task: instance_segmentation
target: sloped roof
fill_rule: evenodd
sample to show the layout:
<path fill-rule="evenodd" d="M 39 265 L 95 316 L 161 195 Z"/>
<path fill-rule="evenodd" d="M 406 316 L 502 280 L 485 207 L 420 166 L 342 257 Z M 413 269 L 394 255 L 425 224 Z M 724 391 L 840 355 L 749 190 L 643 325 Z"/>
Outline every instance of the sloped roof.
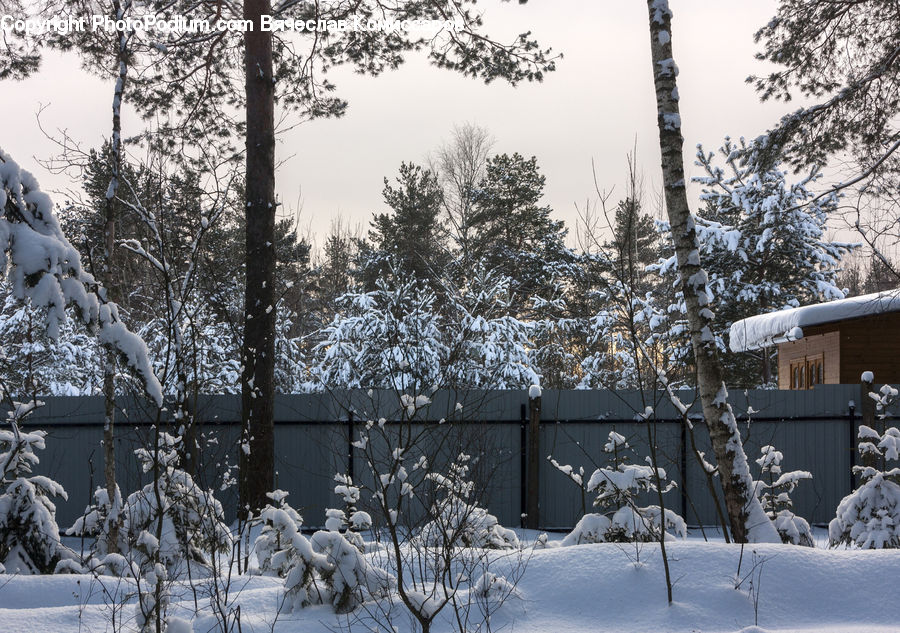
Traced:
<path fill-rule="evenodd" d="M 732 351 L 737 352 L 757 349 L 770 345 L 803 338 L 803 327 L 825 324 L 883 313 L 900 311 L 900 288 L 851 298 L 768 313 L 754 316 L 735 322 L 730 329 L 729 345 Z"/>

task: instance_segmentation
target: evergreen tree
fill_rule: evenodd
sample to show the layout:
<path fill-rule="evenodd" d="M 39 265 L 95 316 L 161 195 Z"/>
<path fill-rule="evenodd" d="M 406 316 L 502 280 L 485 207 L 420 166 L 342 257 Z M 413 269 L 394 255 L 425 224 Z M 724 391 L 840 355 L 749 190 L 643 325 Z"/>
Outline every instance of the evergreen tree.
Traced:
<path fill-rule="evenodd" d="M 6 282 L 0 280 L 0 339 L 3 343 L 0 353 L 0 381 L 9 396 L 20 398 L 48 395 L 59 396 L 98 395 L 101 381 L 98 353 L 101 351 L 84 325 L 70 319 L 60 324 L 57 340 L 53 341 L 46 333 L 41 325 L 47 318 L 47 308 L 32 308 L 31 301 L 17 301 Z"/>
<path fill-rule="evenodd" d="M 551 464 L 587 492 L 597 493 L 592 505 L 600 512 L 585 514 L 578 522 L 572 532 L 563 539 L 562 546 L 604 542 L 644 542 L 658 540 L 662 537 L 668 540 L 673 539 L 671 532 L 682 538 L 686 537 L 687 527 L 683 518 L 670 509 L 664 509 L 657 505 L 642 507 L 637 506 L 638 497 L 641 493 L 652 492 L 666 493 L 675 487 L 675 482 L 667 480 L 666 470 L 648 465 L 636 465 L 629 463 L 629 455 L 634 452 L 623 435 L 611 430 L 602 451 L 607 454 L 608 466 L 597 468 L 585 484 L 583 468 L 576 473 L 571 466 L 559 464 L 556 460 L 550 459 Z"/>
<path fill-rule="evenodd" d="M 897 288 L 900 282 L 893 272 L 899 265 L 890 261 L 886 262 L 878 253 L 872 253 L 866 265 L 855 259 L 843 272 L 839 277 L 839 285 L 848 287 L 847 296 L 855 296 L 891 290 Z"/>
<path fill-rule="evenodd" d="M 390 4 L 375 1 L 322 3 L 283 2 L 274 7 L 269 0 L 245 0 L 241 3 L 173 2 L 163 5 L 114 1 L 97 12 L 88 0 L 51 2 L 41 7 L 47 15 L 74 16 L 102 13 L 117 19 L 130 14 L 154 14 L 161 23 L 176 18 L 207 20 L 213 24 L 231 20 L 253 24 L 240 32 L 222 32 L 217 36 L 174 29 L 160 37 L 145 37 L 148 30 L 121 31 L 105 38 L 102 28 L 47 40 L 58 48 L 78 50 L 88 68 L 102 75 L 115 73 L 111 193 L 114 197 L 121 154 L 120 106 L 127 95 L 140 113 L 160 119 L 162 145 L 189 159 L 192 153 L 180 151 L 187 145 L 231 149 L 238 135 L 245 141 L 246 278 L 241 359 L 242 415 L 250 451 L 240 453 L 242 511 L 262 509 L 274 478 L 274 373 L 277 303 L 275 291 L 276 261 L 275 133 L 276 107 L 309 119 L 342 115 L 348 104 L 332 94 L 336 86 L 324 78 L 331 67 L 347 63 L 363 74 L 376 75 L 400 65 L 407 53 L 424 50 L 431 64 L 488 82 L 500 78 L 511 82 L 538 81 L 555 68 L 555 57 L 525 33 L 504 44 L 485 35 L 481 13 L 472 6 L 453 6 L 451 29 L 446 3 L 440 0 L 419 0 Z M 274 34 L 262 24 L 264 16 L 325 23 L 336 21 L 373 21 L 436 20 L 446 24 L 434 34 L 400 29 L 355 29 Z M 16 41 L 0 60 L 0 76 L 21 76 L 37 68 L 39 59 L 28 58 Z"/>
<path fill-rule="evenodd" d="M 546 180 L 538 168 L 536 156 L 526 159 L 517 153 L 498 155 L 488 159 L 484 176 L 474 193 L 474 207 L 468 227 L 470 238 L 470 258 L 498 271 L 514 281 L 513 314 L 521 315 L 525 312 L 532 297 L 552 298 L 557 281 L 573 274 L 574 255 L 565 245 L 566 229 L 563 222 L 551 219 L 551 207 L 540 205 Z"/>
<path fill-rule="evenodd" d="M 726 162 L 725 170 L 715 165 L 713 154 L 698 150 L 697 163 L 706 173 L 694 180 L 703 186 L 701 198 L 705 205 L 696 221 L 702 256 L 707 265 L 715 300 L 713 309 L 717 316 L 713 330 L 726 344 L 731 323 L 749 316 L 820 301 L 844 298 L 835 282 L 842 258 L 851 248 L 849 244 L 828 240 L 825 236 L 827 220 L 837 207 L 836 196 L 815 199 L 809 188 L 822 174 L 815 173 L 793 184 L 787 183 L 787 174 L 776 166 L 759 172 L 754 165 L 739 164 L 739 157 L 747 151 L 745 143 L 736 144 L 727 138 L 720 151 Z M 727 384 L 748 387 L 772 381 L 771 350 L 763 350 L 761 372 L 758 360 L 749 355 L 725 355 Z"/>
<path fill-rule="evenodd" d="M 858 488 L 842 499 L 837 508 L 836 517 L 829 522 L 829 545 L 836 546 L 842 544 L 855 546 L 864 549 L 900 548 L 900 467 L 887 468 L 887 462 L 900 462 L 900 431 L 895 427 L 887 427 L 883 433 L 862 424 L 858 430 L 860 460 L 862 465 L 853 466 L 853 473 L 859 477 L 860 483 Z M 879 393 L 872 394 L 880 408 L 897 401 L 897 390 L 885 384 Z"/>
<path fill-rule="evenodd" d="M 900 219 L 895 192 L 900 160 L 898 129 L 900 74 L 896 45 L 900 30 L 900 12 L 895 2 L 846 0 L 779 0 L 776 15 L 754 35 L 764 45 L 757 58 L 776 65 L 769 75 L 749 78 L 763 101 L 773 99 L 787 103 L 798 95 L 808 102 L 786 114 L 751 147 L 750 159 L 768 168 L 782 158 L 797 170 L 824 165 L 831 157 L 837 157 L 846 176 L 833 189 L 852 191 L 855 202 L 844 219 L 848 228 L 856 231 L 865 243 L 879 254 L 896 288 L 900 283 L 900 269 L 890 259 L 890 250 L 900 239 Z"/>
<path fill-rule="evenodd" d="M 782 471 L 783 454 L 770 445 L 761 447 L 761 456 L 755 461 L 760 467 L 760 481 L 755 482 L 756 492 L 766 513 L 773 522 L 783 542 L 810 547 L 814 546 L 813 536 L 808 522 L 793 513 L 793 505 L 790 495 L 801 481 L 812 479 L 811 473 L 799 470 L 786 472 Z"/>
<path fill-rule="evenodd" d="M 533 333 L 534 324 L 519 319 L 510 313 L 510 304 L 513 298 L 512 280 L 496 271 L 477 267 L 470 275 L 469 283 L 450 296 L 445 329 L 452 361 L 448 369 L 450 385 L 460 388 L 491 389 L 523 389 L 541 382 L 540 370 L 535 364 Z"/>
<path fill-rule="evenodd" d="M 594 226 L 586 230 L 587 251 L 580 260 L 585 284 L 577 293 L 582 297 L 580 310 L 586 323 L 583 345 L 580 386 L 588 388 L 654 388 L 656 383 L 656 368 L 666 369 L 668 355 L 659 349 L 661 341 L 660 315 L 655 303 L 659 293 L 665 294 L 665 288 L 648 268 L 658 259 L 662 245 L 654 220 L 642 211 L 638 192 L 632 187 L 628 197 L 617 204 L 611 218 L 607 218 L 612 230 L 612 237 L 600 243 Z"/>
<path fill-rule="evenodd" d="M 313 375 L 324 388 L 371 388 L 421 391 L 443 385 L 447 375 L 448 353 L 441 320 L 435 309 L 436 295 L 413 278 L 400 278 L 399 283 L 394 284 L 383 278 L 376 279 L 376 289 L 368 293 L 352 292 L 337 299 L 340 312 L 318 337 L 321 341 L 313 350 Z"/>
<path fill-rule="evenodd" d="M 871 168 L 894 154 L 900 145 L 897 139 L 897 116 L 900 104 L 895 95 L 900 83 L 896 47 L 900 26 L 900 14 L 895 3 L 851 0 L 780 0 L 776 16 L 755 34 L 755 40 L 763 42 L 764 50 L 756 56 L 779 67 L 766 76 L 749 78 L 764 100 L 775 99 L 787 102 L 797 95 L 825 100 L 798 109 L 784 116 L 778 124 L 766 134 L 766 142 L 751 148 L 771 164 L 784 156 L 795 168 L 826 164 L 828 156 L 840 153 L 852 153 L 860 159 L 863 168 Z M 894 159 L 882 167 L 896 168 L 898 162 Z"/>
<path fill-rule="evenodd" d="M 354 275 L 353 264 L 356 259 L 356 252 L 355 247 L 357 243 L 349 232 L 338 222 L 333 224 L 326 238 L 321 261 L 317 267 L 317 288 L 320 304 L 320 312 L 329 318 L 333 316 L 334 304 L 337 298 L 350 290 Z"/>
<path fill-rule="evenodd" d="M 55 506 L 50 497 L 68 498 L 64 487 L 49 477 L 32 474 L 32 470 L 40 461 L 35 451 L 44 449 L 46 432 L 39 430 L 23 431 L 20 424 L 39 404 L 34 401 L 23 403 L 10 401 L 9 429 L 0 429 L 0 571 L 4 570 L 8 573 L 37 574 L 52 573 L 58 563 L 75 559 L 76 555 L 61 543 L 55 516 Z"/>
<path fill-rule="evenodd" d="M 383 199 L 392 212 L 375 214 L 372 221 L 369 236 L 372 247 L 364 255 L 363 279 L 366 287 L 372 287 L 375 276 L 385 277 L 392 269 L 422 281 L 434 281 L 439 277 L 447 259 L 444 237 L 439 220 L 443 199 L 443 193 L 434 172 L 404 161 L 401 165 L 395 186 L 384 178 Z"/>

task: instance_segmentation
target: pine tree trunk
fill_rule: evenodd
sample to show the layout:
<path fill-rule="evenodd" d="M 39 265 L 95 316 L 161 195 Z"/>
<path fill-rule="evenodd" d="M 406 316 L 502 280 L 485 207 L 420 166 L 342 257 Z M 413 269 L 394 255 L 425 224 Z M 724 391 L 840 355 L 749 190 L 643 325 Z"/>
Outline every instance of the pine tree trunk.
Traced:
<path fill-rule="evenodd" d="M 271 32 L 263 32 L 260 27 L 260 16 L 271 13 L 269 0 L 244 0 L 244 18 L 254 23 L 255 28 L 245 34 L 246 126 L 246 275 L 244 339 L 242 347 L 242 409 L 243 433 L 240 455 L 240 510 L 242 514 L 262 508 L 274 481 L 274 434 L 273 411 L 274 389 L 275 295 L 275 215 L 276 211 L 274 165 L 274 82 Z"/>
<path fill-rule="evenodd" d="M 658 113 L 658 120 L 665 200 L 677 259 L 679 278 L 685 301 L 697 371 L 697 383 L 703 411 L 716 458 L 734 542 L 760 541 L 781 542 L 773 525 L 766 516 L 752 489 L 752 480 L 734 415 L 728 403 L 722 368 L 712 332 L 713 313 L 709 306 L 708 276 L 701 266 L 697 236 L 687 199 L 682 152 L 683 146 L 676 79 L 677 71 L 672 55 L 671 34 L 671 14 L 667 0 L 648 0 L 653 71 Z"/>

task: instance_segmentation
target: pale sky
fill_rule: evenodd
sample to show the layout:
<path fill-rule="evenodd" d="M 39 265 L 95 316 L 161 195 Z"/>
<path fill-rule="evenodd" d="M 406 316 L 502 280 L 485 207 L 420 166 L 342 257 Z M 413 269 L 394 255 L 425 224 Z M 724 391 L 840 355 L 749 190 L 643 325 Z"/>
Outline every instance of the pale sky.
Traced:
<path fill-rule="evenodd" d="M 659 187 L 660 175 L 655 102 L 650 64 L 647 5 L 639 1 L 582 0 L 532 1 L 524 5 L 482 0 L 487 32 L 496 37 L 531 30 L 541 43 L 565 54 L 542 84 L 522 84 L 515 88 L 498 81 L 488 85 L 431 67 L 414 54 L 402 68 L 374 79 L 339 70 L 331 73 L 331 79 L 351 105 L 342 119 L 307 122 L 282 135 L 276 152 L 283 163 L 277 174 L 277 191 L 286 208 L 295 210 L 302 200 L 301 222 L 322 239 L 335 217 L 366 227 L 373 211 L 385 211 L 381 196 L 383 176 L 394 177 L 402 161 L 422 162 L 449 137 L 452 125 L 472 122 L 489 130 L 496 140 L 495 151 L 535 155 L 547 180 L 545 202 L 574 230 L 576 206 L 595 198 L 592 159 L 601 189 L 614 188 L 613 200 L 624 193 L 626 154 L 636 145 L 648 201 Z M 678 79 L 687 163 L 690 167 L 696 143 L 715 150 L 725 135 L 753 137 L 772 125 L 790 107 L 780 103 L 761 104 L 745 77 L 767 70 L 754 60 L 753 32 L 775 15 L 775 0 L 672 0 L 674 56 L 681 72 Z M 56 149 L 39 131 L 35 114 L 43 103 L 42 123 L 46 130 L 64 128 L 85 147 L 98 146 L 109 130 L 112 84 L 83 74 L 74 55 L 49 55 L 42 71 L 28 81 L 0 83 L 0 146 L 36 175 L 45 189 L 58 190 L 72 186 L 65 178 L 46 172 L 36 161 L 51 157 Z M 124 136 L 138 123 L 128 115 L 126 101 Z"/>

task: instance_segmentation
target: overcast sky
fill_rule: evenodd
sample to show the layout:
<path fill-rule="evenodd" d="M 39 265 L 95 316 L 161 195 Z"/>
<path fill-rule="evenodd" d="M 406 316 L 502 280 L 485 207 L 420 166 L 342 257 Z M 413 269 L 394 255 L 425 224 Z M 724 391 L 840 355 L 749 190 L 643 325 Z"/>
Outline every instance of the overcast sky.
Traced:
<path fill-rule="evenodd" d="M 487 128 L 496 140 L 495 151 L 536 155 L 547 181 L 545 202 L 572 227 L 577 217 L 576 206 L 595 198 L 592 160 L 601 189 L 615 188 L 614 198 L 624 191 L 626 154 L 635 146 L 648 193 L 658 190 L 661 176 L 649 50 L 646 3 L 635 1 L 571 0 L 519 3 L 483 0 L 487 32 L 496 37 L 531 30 L 541 43 L 565 54 L 557 69 L 540 84 L 524 84 L 514 88 L 499 82 L 488 85 L 431 67 L 415 55 L 401 69 L 373 79 L 338 70 L 331 77 L 351 104 L 345 117 L 302 124 L 281 137 L 276 153 L 284 161 L 277 174 L 278 194 L 288 210 L 302 205 L 302 222 L 322 239 L 334 217 L 366 226 L 373 211 L 384 211 L 381 193 L 383 176 L 393 177 L 402 161 L 422 162 L 449 137 L 452 125 L 470 122 Z M 763 131 L 788 109 L 783 103 L 760 104 L 746 77 L 766 70 L 754 58 L 753 32 L 775 15 L 775 0 L 672 0 L 674 57 L 680 69 L 679 90 L 688 165 L 698 142 L 713 150 L 726 135 L 752 137 Z M 1 147 L 37 175 L 45 189 L 64 189 L 68 182 L 41 169 L 34 159 L 51 157 L 55 148 L 39 131 L 35 115 L 41 104 L 46 106 L 41 120 L 46 129 L 64 128 L 86 147 L 97 146 L 109 131 L 112 85 L 81 73 L 76 56 L 50 55 L 40 73 L 23 83 L 4 82 L 0 89 Z M 126 116 L 124 134 L 137 122 Z"/>

